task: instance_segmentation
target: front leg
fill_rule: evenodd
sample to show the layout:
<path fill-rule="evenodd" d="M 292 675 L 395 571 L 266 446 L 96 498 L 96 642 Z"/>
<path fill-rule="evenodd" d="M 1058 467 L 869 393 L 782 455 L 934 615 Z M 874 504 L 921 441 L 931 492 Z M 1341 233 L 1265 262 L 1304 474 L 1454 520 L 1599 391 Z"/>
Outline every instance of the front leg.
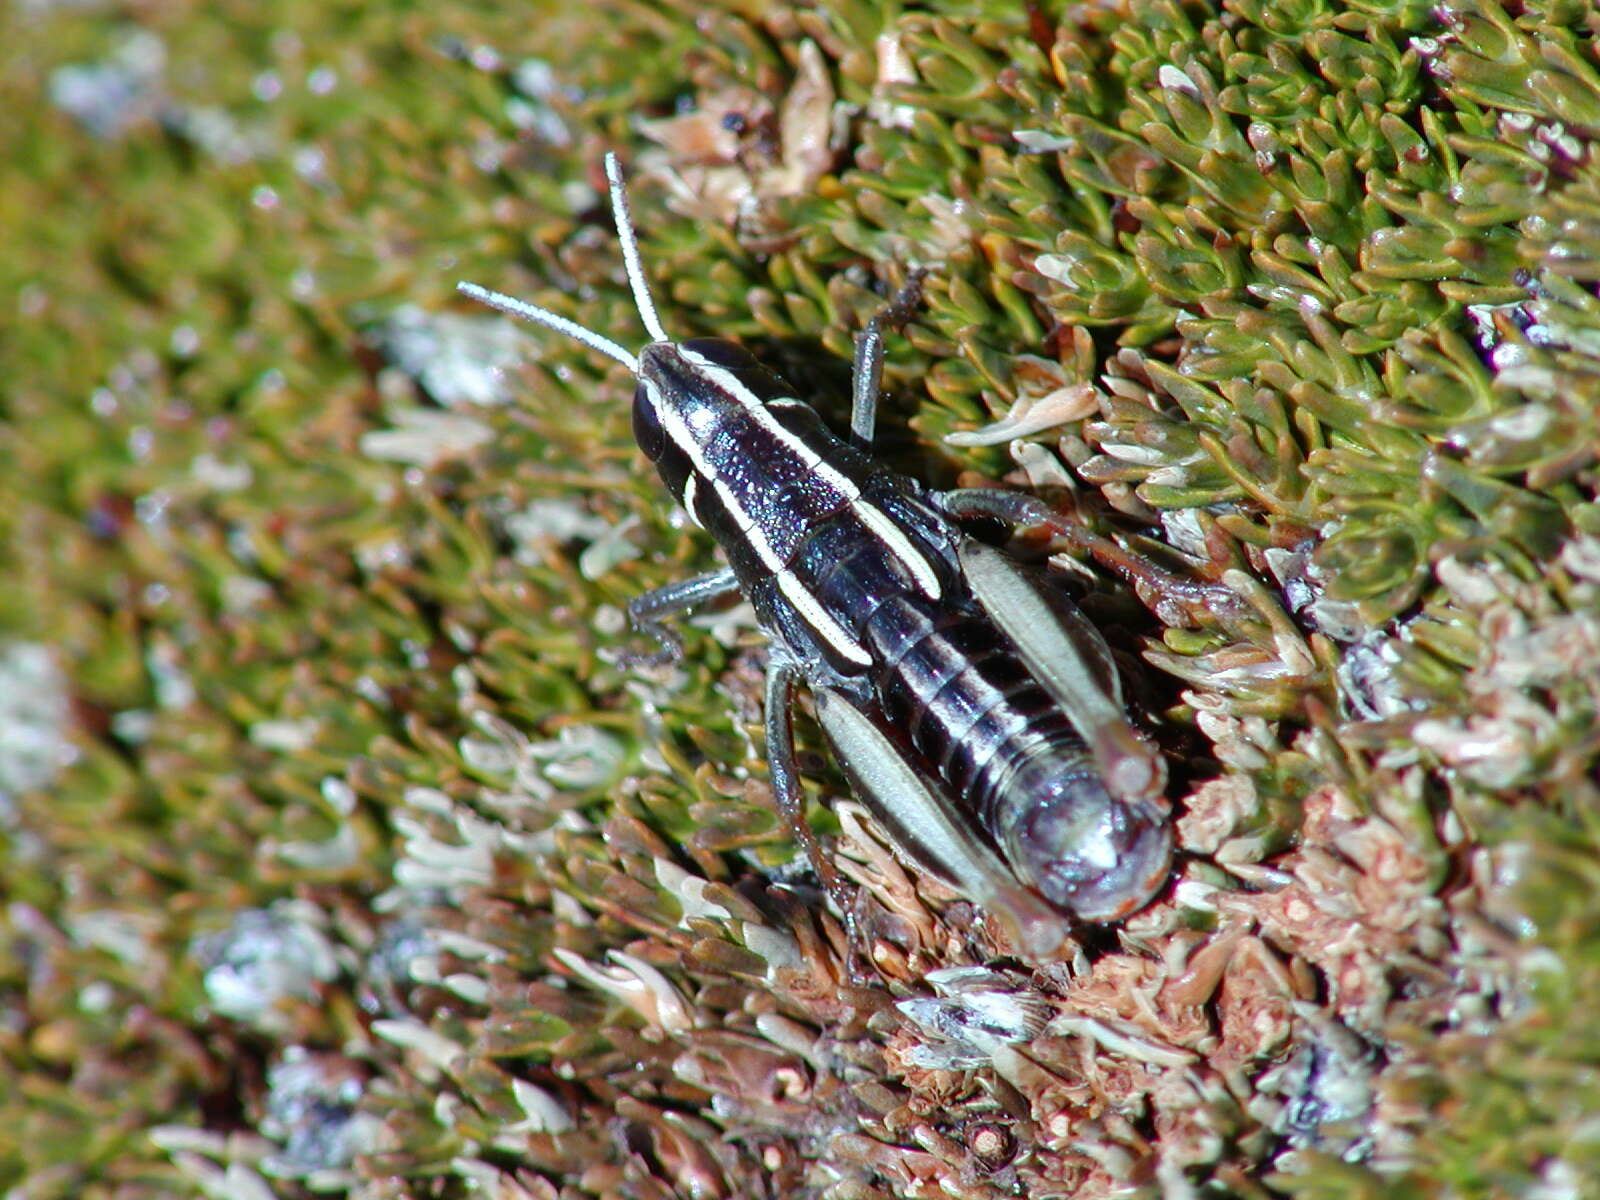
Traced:
<path fill-rule="evenodd" d="M 628 603 L 628 614 L 633 628 L 657 641 L 657 649 L 649 654 L 628 654 L 622 659 L 626 665 L 654 667 L 676 662 L 682 653 L 682 640 L 675 630 L 663 623 L 664 619 L 681 615 L 707 601 L 732 593 L 739 588 L 732 568 L 721 568 L 643 593 Z"/>

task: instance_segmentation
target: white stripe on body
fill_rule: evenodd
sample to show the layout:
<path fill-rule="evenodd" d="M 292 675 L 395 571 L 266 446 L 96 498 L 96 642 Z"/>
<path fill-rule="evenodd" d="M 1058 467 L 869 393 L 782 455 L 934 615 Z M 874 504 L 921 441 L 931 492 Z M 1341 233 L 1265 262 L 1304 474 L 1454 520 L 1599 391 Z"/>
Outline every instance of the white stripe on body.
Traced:
<path fill-rule="evenodd" d="M 852 481 L 820 458 L 804 441 L 777 421 L 768 410 L 768 406 L 752 393 L 728 369 L 715 365 L 698 353 L 679 349 L 683 359 L 712 377 L 714 382 L 737 400 L 766 432 L 786 447 L 848 503 L 857 519 L 878 538 L 888 551 L 909 573 L 920 591 L 931 600 L 940 600 L 942 590 L 937 573 L 928 559 L 886 514 L 865 499 Z M 799 400 L 779 400 L 771 404 L 801 405 Z M 747 533 L 751 530 L 740 521 Z"/>
<path fill-rule="evenodd" d="M 811 628 L 842 658 L 862 666 L 871 666 L 872 659 L 866 650 L 811 595 L 774 551 L 762 531 L 744 510 L 737 497 L 705 460 L 700 447 L 681 415 L 660 402 L 659 391 L 651 380 L 645 379 L 644 384 L 663 428 L 689 460 L 694 471 L 709 482 L 722 505 L 744 534 L 760 561 L 776 580 L 780 590 Z M 691 492 L 685 487 L 686 504 Z"/>
<path fill-rule="evenodd" d="M 691 473 L 685 481 L 683 489 L 682 503 L 685 510 L 697 527 L 704 528 L 704 522 L 701 518 L 697 508 L 698 488 L 698 475 Z"/>

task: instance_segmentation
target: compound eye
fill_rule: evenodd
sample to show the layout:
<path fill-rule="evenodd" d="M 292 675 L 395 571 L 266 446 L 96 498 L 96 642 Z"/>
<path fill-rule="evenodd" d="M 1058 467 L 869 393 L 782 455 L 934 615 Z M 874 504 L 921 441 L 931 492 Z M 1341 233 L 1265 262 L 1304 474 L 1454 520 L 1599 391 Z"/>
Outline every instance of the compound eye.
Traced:
<path fill-rule="evenodd" d="M 646 456 L 654 462 L 659 459 L 665 447 L 666 437 L 645 384 L 641 383 L 636 386 L 632 411 L 632 423 L 635 440 Z"/>
<path fill-rule="evenodd" d="M 760 365 L 754 355 L 742 345 L 724 339 L 706 338 L 684 340 L 680 345 L 683 351 L 700 356 L 711 365 L 733 370 L 745 370 Z"/>

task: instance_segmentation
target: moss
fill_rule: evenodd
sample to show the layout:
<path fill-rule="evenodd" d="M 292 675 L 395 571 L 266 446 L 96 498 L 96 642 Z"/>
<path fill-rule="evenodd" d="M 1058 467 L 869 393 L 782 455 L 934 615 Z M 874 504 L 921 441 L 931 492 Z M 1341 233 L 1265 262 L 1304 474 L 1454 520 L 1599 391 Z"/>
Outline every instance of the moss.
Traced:
<path fill-rule="evenodd" d="M 1588 1188 L 1596 1050 L 1581 1005 L 1595 987 L 1593 911 L 1600 509 L 1595 506 L 1599 88 L 1587 5 L 1303 3 L 1016 5 L 322 8 L 293 1 L 257 10 L 13 8 L 0 18 L 0 101 L 25 118 L 2 131 L 6 385 L 0 392 L 0 692 L 30 701 L 1 704 L 0 1183 L 24 1197 L 284 1194 L 605 1196 L 728 1195 L 1493 1195 Z M 636 333 L 596 168 L 620 150 L 668 329 L 742 337 L 807 388 L 839 390 L 853 333 L 918 268 L 926 301 L 890 344 L 887 452 L 930 482 L 1002 477 L 1072 510 L 1104 583 L 1085 603 L 1148 668 L 1134 688 L 1175 768 L 1182 868 L 1153 908 L 1037 971 L 999 954 L 980 912 L 907 872 L 848 805 L 820 820 L 861 889 L 878 975 L 857 987 L 843 971 L 843 938 L 773 816 L 759 748 L 760 644 L 736 610 L 697 620 L 683 661 L 659 672 L 625 668 L 627 599 L 713 563 L 705 540 L 674 522 L 630 445 L 624 377 L 556 337 L 517 338 L 451 296 L 463 276 L 527 297 L 628 342 Z"/>

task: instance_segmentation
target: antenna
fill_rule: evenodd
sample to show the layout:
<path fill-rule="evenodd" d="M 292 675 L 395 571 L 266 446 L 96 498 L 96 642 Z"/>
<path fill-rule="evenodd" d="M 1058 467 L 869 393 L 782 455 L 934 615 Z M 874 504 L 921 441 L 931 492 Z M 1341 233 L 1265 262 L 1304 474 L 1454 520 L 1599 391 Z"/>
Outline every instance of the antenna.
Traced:
<path fill-rule="evenodd" d="M 608 152 L 604 159 L 611 203 L 630 288 L 640 319 L 655 342 L 671 341 L 662 326 L 647 284 L 618 160 L 614 153 Z M 477 301 L 513 317 L 545 326 L 574 339 L 594 350 L 621 363 L 637 376 L 639 372 L 638 358 L 615 342 L 551 311 L 469 282 L 457 282 L 457 290 Z"/>
<path fill-rule="evenodd" d="M 540 324 L 569 336 L 592 349 L 625 365 L 633 374 L 639 375 L 638 359 L 618 344 L 562 316 L 502 293 L 496 292 L 468 282 L 457 282 L 458 291 L 486 305 L 516 318 Z"/>
<path fill-rule="evenodd" d="M 654 342 L 667 342 L 671 341 L 661 324 L 646 282 L 618 160 L 614 152 L 607 152 L 604 162 L 609 184 L 612 207 L 628 279 L 640 318 Z"/>

